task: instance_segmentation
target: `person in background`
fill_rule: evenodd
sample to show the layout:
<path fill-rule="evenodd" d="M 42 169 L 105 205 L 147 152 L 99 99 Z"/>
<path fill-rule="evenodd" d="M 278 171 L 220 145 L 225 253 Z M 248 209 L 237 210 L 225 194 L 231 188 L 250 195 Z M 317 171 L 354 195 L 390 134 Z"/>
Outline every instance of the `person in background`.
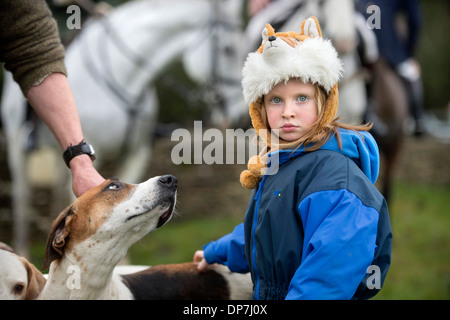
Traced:
<path fill-rule="evenodd" d="M 423 107 L 423 86 L 421 78 L 421 72 L 419 63 L 415 58 L 415 50 L 417 45 L 422 22 L 421 8 L 418 0 L 360 0 L 358 4 L 358 10 L 367 18 L 371 15 L 371 11 L 367 12 L 367 8 L 371 5 L 375 5 L 379 7 L 380 27 L 373 29 L 377 39 L 380 54 L 400 77 L 404 84 L 408 94 L 409 100 L 410 112 L 415 122 L 415 127 L 414 132 L 415 136 L 421 136 L 426 132 L 423 121 L 424 112 Z"/>

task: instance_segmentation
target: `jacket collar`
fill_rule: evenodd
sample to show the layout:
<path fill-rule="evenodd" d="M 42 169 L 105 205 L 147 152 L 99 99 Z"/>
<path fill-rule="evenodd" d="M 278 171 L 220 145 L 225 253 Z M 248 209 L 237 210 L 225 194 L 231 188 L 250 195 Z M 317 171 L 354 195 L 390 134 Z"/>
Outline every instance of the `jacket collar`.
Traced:
<path fill-rule="evenodd" d="M 352 159 L 369 179 L 373 183 L 375 183 L 377 179 L 379 171 L 379 152 L 378 147 L 373 137 L 367 132 L 358 132 L 344 129 L 340 129 L 339 134 L 341 139 L 342 149 L 339 148 L 337 137 L 333 134 L 324 145 L 318 150 L 329 150 L 338 152 Z M 276 174 L 278 167 L 290 160 L 298 157 L 306 153 L 304 145 L 294 150 L 291 149 L 279 150 L 269 154 L 269 162 L 267 175 L 271 175 Z"/>

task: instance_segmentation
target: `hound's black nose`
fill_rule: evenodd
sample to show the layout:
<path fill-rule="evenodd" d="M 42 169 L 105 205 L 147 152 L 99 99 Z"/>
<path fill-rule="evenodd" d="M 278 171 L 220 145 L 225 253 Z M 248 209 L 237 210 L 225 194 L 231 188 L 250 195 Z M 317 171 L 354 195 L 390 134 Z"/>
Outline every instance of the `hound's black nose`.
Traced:
<path fill-rule="evenodd" d="M 274 35 L 271 36 L 267 39 L 271 42 L 276 40 L 276 36 L 272 36 Z"/>
<path fill-rule="evenodd" d="M 165 176 L 161 176 L 158 181 L 161 185 L 173 190 L 175 190 L 177 187 L 177 179 L 175 176 L 171 175 L 163 175 Z"/>

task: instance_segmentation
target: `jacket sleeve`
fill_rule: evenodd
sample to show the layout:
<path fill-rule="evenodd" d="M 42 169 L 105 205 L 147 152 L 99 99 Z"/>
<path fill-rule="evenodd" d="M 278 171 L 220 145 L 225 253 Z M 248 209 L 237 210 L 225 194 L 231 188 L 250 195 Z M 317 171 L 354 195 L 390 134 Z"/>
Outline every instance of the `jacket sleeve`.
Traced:
<path fill-rule="evenodd" d="M 298 209 L 302 220 L 304 231 L 304 238 L 302 260 L 300 265 L 291 281 L 286 299 L 351 299 L 366 274 L 367 270 L 373 260 L 376 248 L 377 227 L 379 214 L 375 209 L 364 205 L 359 198 L 346 189 L 322 191 L 311 194 L 300 203 Z"/>
<path fill-rule="evenodd" d="M 203 247 L 205 260 L 209 263 L 218 263 L 226 265 L 233 272 L 237 272 L 244 273 L 249 272 L 249 267 L 245 255 L 244 223 L 242 223 L 235 227 L 233 232 L 215 241 L 213 241 Z"/>
<path fill-rule="evenodd" d="M 5 63 L 5 69 L 12 72 L 14 79 L 19 84 L 24 96 L 30 88 L 48 75 L 55 72 L 67 74 L 64 59 L 65 52 L 60 40 L 57 24 L 44 0 L 2 0 L 0 3 L 0 61 Z"/>

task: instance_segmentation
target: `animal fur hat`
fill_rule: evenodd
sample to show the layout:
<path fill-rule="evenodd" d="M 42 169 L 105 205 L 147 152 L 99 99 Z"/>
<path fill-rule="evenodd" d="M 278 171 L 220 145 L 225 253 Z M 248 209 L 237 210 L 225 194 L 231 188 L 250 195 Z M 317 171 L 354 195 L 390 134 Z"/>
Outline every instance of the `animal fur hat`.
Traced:
<path fill-rule="evenodd" d="M 249 106 L 249 112 L 253 126 L 257 133 L 266 143 L 270 150 L 270 135 L 267 139 L 267 134 L 261 135 L 261 129 L 269 130 L 261 114 L 264 95 L 268 94 L 274 86 L 282 82 L 286 82 L 292 78 L 296 78 L 305 83 L 317 84 L 325 90 L 327 94 L 323 114 L 318 125 L 323 127 L 330 123 L 336 118 L 338 106 L 338 87 L 337 83 L 343 70 L 341 62 L 335 49 L 329 40 L 323 39 L 318 20 L 314 17 L 310 17 L 301 24 L 300 33 L 294 32 L 276 32 L 270 24 L 266 24 L 262 34 L 262 43 L 258 50 L 249 54 L 244 65 L 242 73 L 243 77 L 242 83 L 244 97 Z M 244 170 L 241 174 L 240 182 L 245 188 L 252 189 L 256 187 L 264 173 L 265 162 L 260 155 L 250 158 L 248 166 L 248 170 Z"/>

